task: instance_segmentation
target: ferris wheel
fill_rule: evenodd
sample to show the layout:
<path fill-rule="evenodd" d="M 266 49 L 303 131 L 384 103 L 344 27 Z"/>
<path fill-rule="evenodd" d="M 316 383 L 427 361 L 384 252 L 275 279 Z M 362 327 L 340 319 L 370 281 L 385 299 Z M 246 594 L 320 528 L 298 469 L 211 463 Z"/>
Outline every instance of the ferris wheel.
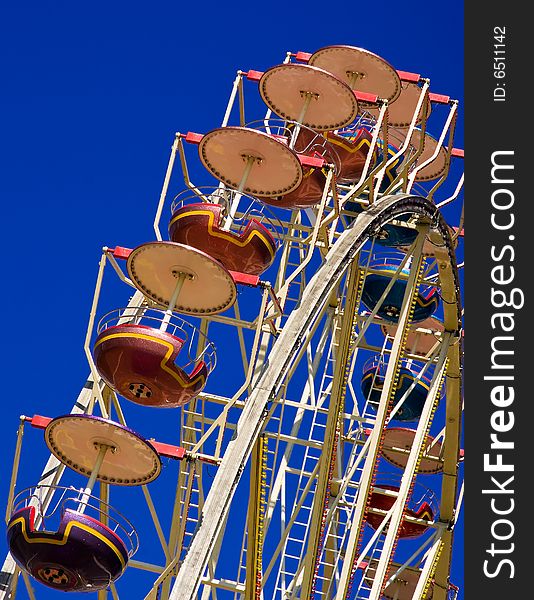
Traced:
<path fill-rule="evenodd" d="M 338 45 L 307 52 L 288 52 L 282 62 L 262 72 L 238 70 L 221 125 L 212 131 L 176 133 L 154 221 L 154 238 L 133 247 L 103 247 L 84 348 L 91 373 L 69 414 L 21 416 L 6 516 L 9 550 L 2 572 L 9 575 L 0 591 L 0 598 L 39 597 L 55 592 L 93 592 L 94 597 L 157 600 L 423 599 L 454 600 L 459 590 L 450 577 L 455 525 L 462 503 L 462 326 L 463 150 L 453 145 L 459 101 L 430 91 L 429 79 L 397 68 L 367 49 Z M 43 452 L 51 455 L 33 488 L 17 489 L 19 462 L 24 459 L 23 434 L 28 425 L 44 432 Z M 128 423 L 133 405 L 156 419 L 176 421 L 176 438 L 153 439 Z M 107 272 L 117 275 L 130 299 L 111 311 L 104 311 Z M 212 184 L 193 182 L 190 174 L 195 160 Z M 171 494 L 156 486 L 166 477 Z"/>

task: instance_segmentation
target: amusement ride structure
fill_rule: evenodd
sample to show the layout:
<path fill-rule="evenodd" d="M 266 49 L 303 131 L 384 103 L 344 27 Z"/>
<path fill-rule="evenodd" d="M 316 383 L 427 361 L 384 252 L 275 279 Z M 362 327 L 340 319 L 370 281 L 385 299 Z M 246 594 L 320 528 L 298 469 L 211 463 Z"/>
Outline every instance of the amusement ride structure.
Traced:
<path fill-rule="evenodd" d="M 85 344 L 90 374 L 69 414 L 21 416 L 6 516 L 8 546 L 0 598 L 15 598 L 18 593 L 38 598 L 49 590 L 91 592 L 100 600 L 282 599 L 453 600 L 459 588 L 449 579 L 455 527 L 463 497 L 461 436 L 462 382 L 463 150 L 453 144 L 459 101 L 431 91 L 429 79 L 394 67 L 371 51 L 349 46 L 328 46 L 312 52 L 288 52 L 283 62 L 263 72 L 238 70 L 221 126 L 207 132 L 176 133 L 154 222 L 154 238 L 133 247 L 103 247 Z M 50 457 L 33 488 L 18 490 L 18 465 L 24 456 L 23 431 L 29 426 L 42 431 Z M 148 439 L 127 424 L 133 402 L 153 418 L 176 421 L 175 439 Z M 131 300 L 108 313 L 99 308 L 106 296 L 105 271 L 117 274 Z M 200 161 L 212 186 L 191 181 L 191 161 Z M 161 477 L 173 478 L 173 496 L 154 493 Z M 132 508 L 133 486 L 141 489 L 144 509 Z M 226 379 L 223 390 L 209 383 L 218 368 Z M 245 100 L 264 109 L 250 120 Z M 136 583 L 124 596 L 120 587 L 137 573 Z M 160 551 L 143 553 L 150 534 Z"/>

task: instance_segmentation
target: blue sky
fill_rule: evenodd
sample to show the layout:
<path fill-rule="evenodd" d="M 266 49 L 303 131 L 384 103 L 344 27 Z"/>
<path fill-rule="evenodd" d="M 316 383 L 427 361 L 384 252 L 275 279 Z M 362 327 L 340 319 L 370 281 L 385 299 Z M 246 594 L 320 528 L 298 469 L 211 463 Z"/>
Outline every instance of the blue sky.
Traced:
<path fill-rule="evenodd" d="M 243 3 L 199 4 L 120 2 L 111 3 L 25 2 L 3 7 L 0 18 L 0 61 L 4 86 L 0 94 L 0 195 L 4 225 L 3 270 L 4 307 L 2 357 L 4 393 L 0 453 L 6 466 L 11 463 L 19 414 L 37 413 L 52 416 L 68 412 L 87 374 L 83 343 L 101 247 L 119 245 L 132 247 L 153 238 L 152 222 L 175 130 L 206 132 L 220 123 L 237 68 L 263 70 L 282 61 L 286 51 L 311 51 L 330 44 L 349 44 L 364 47 L 384 57 L 398 69 L 416 72 L 431 78 L 431 90 L 461 100 L 456 145 L 460 147 L 463 133 L 463 3 L 391 2 L 361 6 L 344 1 L 334 8 L 315 1 L 283 5 Z M 24 464 L 23 479 L 28 486 L 35 481 L 47 456 L 39 432 L 28 430 L 26 437 L 33 454 Z M 161 426 L 160 414 L 136 416 L 147 437 L 157 436 Z M 453 566 L 453 581 L 461 583 L 463 554 L 458 546 Z M 4 469 L 0 482 L 0 499 L 3 507 L 8 485 L 8 470 Z M 39 587 L 38 598 L 57 597 Z M 112 290 L 126 302 L 127 291 Z M 6 544 L 0 535 L 2 557 Z M 200 165 L 193 173 L 202 178 Z"/>

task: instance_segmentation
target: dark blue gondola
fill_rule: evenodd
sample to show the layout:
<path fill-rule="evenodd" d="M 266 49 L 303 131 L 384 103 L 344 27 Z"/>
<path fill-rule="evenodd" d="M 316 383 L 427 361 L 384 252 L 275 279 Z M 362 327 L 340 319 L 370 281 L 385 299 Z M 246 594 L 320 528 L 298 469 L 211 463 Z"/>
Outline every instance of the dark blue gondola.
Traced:
<path fill-rule="evenodd" d="M 393 406 L 398 403 L 411 386 L 416 383 L 393 418 L 399 421 L 409 422 L 419 420 L 429 391 L 430 379 L 426 374 L 418 378 L 423 365 L 403 359 L 400 368 L 397 388 L 394 395 Z M 381 356 L 377 355 L 365 363 L 361 380 L 361 389 L 371 408 L 377 410 L 384 383 L 387 364 Z"/>
<path fill-rule="evenodd" d="M 377 256 L 372 259 L 369 266 L 374 272 L 367 274 L 362 292 L 362 301 L 369 310 L 373 310 L 382 296 L 405 256 L 399 254 L 395 256 Z M 388 322 L 397 323 L 398 321 L 407 284 L 406 279 L 401 277 L 408 277 L 409 269 L 403 268 L 398 279 L 394 283 L 378 310 L 377 315 Z M 412 322 L 417 322 L 425 320 L 437 310 L 440 300 L 438 287 L 433 286 L 420 286 L 416 296 Z"/>
<path fill-rule="evenodd" d="M 375 238 L 376 243 L 386 247 L 403 247 L 403 248 L 411 246 L 417 237 L 418 233 L 416 229 L 402 226 L 403 225 L 385 224 Z M 408 221 L 410 215 L 402 215 L 397 218 L 398 221 Z"/>

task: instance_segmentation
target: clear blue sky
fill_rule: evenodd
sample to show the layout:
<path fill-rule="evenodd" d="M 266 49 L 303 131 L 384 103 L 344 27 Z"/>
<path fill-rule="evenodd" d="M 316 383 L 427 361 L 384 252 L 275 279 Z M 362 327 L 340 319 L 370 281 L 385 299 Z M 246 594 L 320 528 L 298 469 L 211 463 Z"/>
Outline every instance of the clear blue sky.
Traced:
<path fill-rule="evenodd" d="M 220 123 L 237 68 L 263 70 L 282 61 L 286 51 L 312 51 L 325 45 L 342 43 L 364 47 L 388 59 L 396 68 L 429 76 L 432 90 L 461 100 L 456 146 L 462 146 L 463 118 L 463 2 L 434 3 L 415 1 L 368 4 L 312 2 L 303 3 L 258 3 L 98 2 L 86 3 L 62 1 L 5 3 L 0 14 L 0 59 L 3 88 L 0 92 L 0 197 L 4 224 L 2 281 L 4 305 L 2 356 L 3 404 L 0 450 L 4 466 L 11 464 L 19 415 L 37 413 L 52 416 L 68 412 L 88 371 L 82 348 L 101 247 L 119 245 L 132 247 L 153 238 L 152 222 L 175 131 L 207 131 Z M 35 482 L 47 456 L 40 433 L 30 429 L 25 437 L 32 456 L 25 463 L 22 480 L 27 486 Z M 146 437 L 160 437 L 161 414 L 134 413 Z M 457 546 L 452 578 L 461 585 L 463 554 Z M 0 480 L 0 505 L 5 506 L 9 475 L 5 467 Z M 127 301 L 127 292 L 121 289 L 119 303 L 110 302 L 110 309 Z M 39 586 L 38 598 L 58 597 Z M 0 535 L 0 553 L 3 560 L 5 541 Z"/>

